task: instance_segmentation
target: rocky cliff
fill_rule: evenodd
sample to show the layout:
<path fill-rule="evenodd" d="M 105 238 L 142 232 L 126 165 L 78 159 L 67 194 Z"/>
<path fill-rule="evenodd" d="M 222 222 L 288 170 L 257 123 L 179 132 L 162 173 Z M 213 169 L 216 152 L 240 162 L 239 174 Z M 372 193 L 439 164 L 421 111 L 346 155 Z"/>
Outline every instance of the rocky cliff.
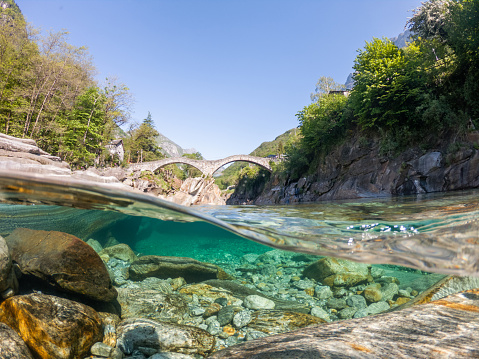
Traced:
<path fill-rule="evenodd" d="M 340 146 L 336 150 L 329 154 L 319 166 L 315 174 L 293 181 L 274 176 L 257 198 L 249 199 L 252 204 L 282 204 L 318 201 L 415 194 L 470 189 L 479 187 L 479 131 L 469 133 L 465 141 L 460 143 L 454 142 L 444 143 L 433 150 L 425 151 L 418 147 L 409 149 L 394 157 L 389 157 L 381 153 L 378 140 L 366 140 L 357 136 Z"/>

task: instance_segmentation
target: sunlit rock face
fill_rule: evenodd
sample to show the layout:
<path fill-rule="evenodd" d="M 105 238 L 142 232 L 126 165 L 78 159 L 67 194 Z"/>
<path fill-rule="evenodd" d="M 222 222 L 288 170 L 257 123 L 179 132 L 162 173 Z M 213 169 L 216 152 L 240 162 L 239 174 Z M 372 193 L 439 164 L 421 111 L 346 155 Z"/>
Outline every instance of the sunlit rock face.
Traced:
<path fill-rule="evenodd" d="M 272 178 L 260 195 L 247 199 L 251 203 L 260 205 L 269 204 L 283 204 L 303 202 L 389 196 L 394 195 L 405 195 L 479 188 L 479 178 L 476 171 L 479 166 L 479 152 L 472 147 L 479 135 L 477 131 L 468 135 L 468 145 L 451 154 L 446 143 L 436 149 L 425 152 L 419 148 L 411 148 L 395 156 L 387 156 L 381 152 L 380 140 L 365 139 L 358 136 L 344 143 L 330 153 L 318 167 L 314 175 L 306 176 L 296 181 L 292 181 L 288 179 Z M 230 198 L 234 199 L 235 194 Z"/>

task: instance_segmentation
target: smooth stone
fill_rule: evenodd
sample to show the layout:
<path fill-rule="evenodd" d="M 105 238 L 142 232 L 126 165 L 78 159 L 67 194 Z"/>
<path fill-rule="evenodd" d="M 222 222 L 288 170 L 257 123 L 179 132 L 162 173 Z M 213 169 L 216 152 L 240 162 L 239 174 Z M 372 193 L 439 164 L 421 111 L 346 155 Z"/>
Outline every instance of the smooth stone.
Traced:
<path fill-rule="evenodd" d="M 96 240 L 92 238 L 85 242 L 92 247 L 95 251 L 95 252 L 100 253 L 103 249 L 102 245 Z"/>
<path fill-rule="evenodd" d="M 371 266 L 371 275 L 374 279 L 379 278 L 384 275 L 385 271 L 384 269 L 376 267 L 377 266 Z"/>
<path fill-rule="evenodd" d="M 325 323 L 326 321 L 317 317 L 307 314 L 295 312 L 287 312 L 276 310 L 259 310 L 252 313 L 252 320 L 247 327 L 251 329 L 260 331 L 269 334 L 276 334 L 286 332 L 312 325 Z"/>
<path fill-rule="evenodd" d="M 334 286 L 343 286 L 350 287 L 362 282 L 370 280 L 369 267 L 367 264 L 354 262 L 337 258 L 329 257 L 325 257 L 311 264 L 303 270 L 303 275 L 307 277 L 318 281 L 331 287 Z"/>
<path fill-rule="evenodd" d="M 316 306 L 311 309 L 311 315 L 312 315 L 321 319 L 322 319 L 327 322 L 330 322 L 331 320 L 328 312 L 327 312 L 322 308 L 318 306 Z"/>
<path fill-rule="evenodd" d="M 478 357 L 479 305 L 479 289 L 451 295 L 439 300 L 383 314 L 356 319 L 335 322 L 322 326 L 316 326 L 278 335 L 263 338 L 259 341 L 249 341 L 213 353 L 208 359 L 273 358 L 278 359 L 301 358 L 305 359 L 322 358 L 350 358 L 354 359 L 373 358 L 472 358 Z"/>
<path fill-rule="evenodd" d="M 351 319 L 353 316 L 358 310 L 357 308 L 353 307 L 348 307 L 343 309 L 338 312 L 338 317 L 341 319 Z"/>
<path fill-rule="evenodd" d="M 213 264 L 198 261 L 191 258 L 148 255 L 139 257 L 137 261 L 133 262 L 129 269 L 130 279 L 138 281 L 150 277 L 156 277 L 164 279 L 170 278 L 183 277 L 187 283 L 195 283 L 211 279 L 233 279 L 219 267 Z"/>
<path fill-rule="evenodd" d="M 118 288 L 118 301 L 121 307 L 121 319 L 134 318 L 146 318 L 175 323 L 179 323 L 186 319 L 184 315 L 188 313 L 188 307 L 187 303 L 183 297 L 177 294 L 171 293 L 165 293 L 151 289 L 135 288 Z"/>
<path fill-rule="evenodd" d="M 272 300 L 256 295 L 250 295 L 244 298 L 244 306 L 247 308 L 255 310 L 260 309 L 273 309 L 275 308 L 275 304 Z"/>
<path fill-rule="evenodd" d="M 105 255 L 106 255 L 110 258 L 115 258 L 126 262 L 131 264 L 131 263 L 135 262 L 138 258 L 131 248 L 126 244 L 121 243 L 110 247 L 104 248 L 99 254 L 100 256 Z"/>
<path fill-rule="evenodd" d="M 387 301 L 391 300 L 398 294 L 399 290 L 399 288 L 397 284 L 395 283 L 389 283 L 384 285 L 380 288 L 382 295 L 382 300 L 387 302 Z"/>
<path fill-rule="evenodd" d="M 112 353 L 114 348 L 102 342 L 98 342 L 94 344 L 93 345 L 90 350 L 91 354 L 94 355 L 102 357 L 110 358 L 111 354 Z"/>
<path fill-rule="evenodd" d="M 221 298 L 225 298 L 228 304 L 235 305 L 242 305 L 243 301 L 241 299 L 234 297 L 230 291 L 222 288 L 217 288 L 207 284 L 201 283 L 197 284 L 193 284 L 189 285 L 183 287 L 179 290 L 180 294 L 188 296 L 192 301 L 195 296 L 203 299 L 208 302 L 206 306 L 210 306 L 216 299 Z"/>
<path fill-rule="evenodd" d="M 222 307 L 220 304 L 215 301 L 215 302 L 210 304 L 205 310 L 202 317 L 207 318 L 217 314 Z M 227 304 L 227 299 L 226 302 Z"/>
<path fill-rule="evenodd" d="M 215 301 L 214 302 L 221 305 L 222 306 L 226 306 L 228 304 L 228 300 L 225 298 L 223 297 L 222 297 L 215 299 Z"/>
<path fill-rule="evenodd" d="M 391 308 L 390 307 L 388 303 L 384 301 L 380 301 L 378 302 L 370 304 L 367 308 L 368 314 L 372 315 L 377 314 L 378 314 L 387 310 Z"/>
<path fill-rule="evenodd" d="M 367 307 L 366 299 L 362 296 L 360 295 L 351 295 L 353 296 L 349 296 L 346 300 L 346 304 L 351 307 L 354 307 L 358 309 L 363 309 Z"/>
<path fill-rule="evenodd" d="M 244 300 L 244 298 L 250 295 L 257 295 L 272 300 L 275 304 L 275 309 L 287 311 L 292 311 L 304 313 L 309 313 L 310 309 L 308 305 L 300 302 L 289 300 L 280 300 L 275 298 L 269 297 L 258 291 L 239 284 L 233 281 L 229 280 L 220 280 L 209 280 L 202 283 L 218 288 L 222 288 L 228 290 L 228 292 L 236 297 Z"/>
<path fill-rule="evenodd" d="M 12 258 L 18 265 L 23 274 L 32 275 L 57 288 L 68 292 L 82 295 L 91 299 L 108 302 L 116 299 L 117 293 L 111 282 L 109 273 L 99 255 L 87 244 L 75 236 L 62 232 L 34 230 L 20 228 L 13 231 L 6 239 Z"/>
<path fill-rule="evenodd" d="M 208 324 L 206 331 L 212 335 L 218 335 L 221 331 L 221 327 L 220 323 L 216 320 L 212 321 Z"/>
<path fill-rule="evenodd" d="M 217 314 L 217 319 L 220 324 L 220 326 L 223 326 L 230 323 L 233 319 L 235 311 L 235 307 L 231 306 L 227 306 L 220 309 Z"/>
<path fill-rule="evenodd" d="M 339 310 L 343 309 L 347 307 L 347 304 L 345 299 L 337 298 L 330 298 L 327 302 L 326 304 L 328 308 L 332 308 L 338 310 Z"/>
<path fill-rule="evenodd" d="M 117 329 L 118 337 L 116 346 L 126 354 L 131 354 L 137 347 L 141 346 L 158 349 L 165 351 L 178 352 L 184 354 L 197 354 L 205 356 L 210 353 L 214 348 L 215 342 L 215 338 L 206 331 L 195 327 L 170 323 L 160 322 L 147 319 L 133 318 L 122 321 Z"/>
<path fill-rule="evenodd" d="M 315 287 L 315 296 L 319 299 L 327 299 L 332 297 L 333 295 L 333 293 L 330 287 L 328 286 L 319 286 L 319 285 Z"/>
<path fill-rule="evenodd" d="M 365 298 L 368 302 L 373 303 L 381 301 L 383 299 L 383 295 L 381 291 L 381 286 L 379 283 L 375 283 L 369 285 L 364 289 L 363 294 Z"/>
<path fill-rule="evenodd" d="M 10 252 L 6 242 L 4 238 L 0 236 L 0 295 L 5 299 L 12 296 L 18 292 L 18 282 L 14 270 L 12 263 Z"/>
<path fill-rule="evenodd" d="M 4 323 L 0 323 L 0 358 L 17 359 L 34 359 L 27 345 L 17 333 L 17 332 Z"/>
<path fill-rule="evenodd" d="M 35 357 L 64 359 L 85 357 L 94 343 L 101 341 L 102 337 L 102 329 L 101 320 L 97 312 L 88 306 L 67 299 L 41 294 L 31 294 L 11 297 L 1 303 L 0 308 L 0 321 L 8 325 L 18 333 L 28 346 Z"/>
<path fill-rule="evenodd" d="M 252 319 L 251 312 L 247 310 L 242 310 L 234 315 L 233 320 L 233 325 L 238 329 L 242 328 L 246 326 L 250 323 Z"/>
<path fill-rule="evenodd" d="M 248 341 L 257 339 L 266 337 L 269 335 L 263 332 L 254 330 L 251 330 L 246 333 L 245 340 Z"/>

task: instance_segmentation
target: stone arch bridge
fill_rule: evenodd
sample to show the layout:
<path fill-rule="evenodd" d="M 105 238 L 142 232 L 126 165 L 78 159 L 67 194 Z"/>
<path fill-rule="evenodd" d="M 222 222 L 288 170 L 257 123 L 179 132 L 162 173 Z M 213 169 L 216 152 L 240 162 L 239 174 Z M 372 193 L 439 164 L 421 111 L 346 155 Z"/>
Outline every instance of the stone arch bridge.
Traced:
<path fill-rule="evenodd" d="M 186 164 L 196 168 L 206 175 L 211 175 L 223 166 L 229 163 L 240 161 L 252 163 L 258 165 L 271 172 L 272 170 L 270 163 L 275 161 L 274 159 L 245 155 L 234 155 L 223 159 L 215 160 L 196 160 L 185 157 L 175 157 L 154 161 L 132 164 L 128 168 L 129 170 L 136 171 L 144 171 L 146 170 L 154 172 L 160 168 L 172 164 Z"/>

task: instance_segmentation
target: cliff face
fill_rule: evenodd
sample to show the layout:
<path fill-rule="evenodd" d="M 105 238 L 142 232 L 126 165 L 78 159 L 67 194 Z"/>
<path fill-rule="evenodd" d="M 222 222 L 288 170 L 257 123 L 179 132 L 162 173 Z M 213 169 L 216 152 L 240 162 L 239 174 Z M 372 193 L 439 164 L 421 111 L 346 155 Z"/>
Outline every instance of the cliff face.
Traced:
<path fill-rule="evenodd" d="M 479 188 L 479 131 L 468 134 L 468 141 L 462 145 L 459 149 L 452 151 L 453 146 L 444 144 L 444 148 L 428 151 L 423 151 L 419 148 L 411 148 L 394 158 L 389 158 L 380 154 L 379 141 L 371 140 L 367 142 L 356 137 L 340 146 L 327 157 L 319 167 L 317 173 L 311 176 L 302 178 L 297 181 L 281 180 L 277 177 L 273 178 L 267 185 L 260 196 L 254 199 L 250 199 L 250 203 L 259 204 L 285 204 L 289 203 L 388 196 L 450 191 L 475 188 Z"/>

